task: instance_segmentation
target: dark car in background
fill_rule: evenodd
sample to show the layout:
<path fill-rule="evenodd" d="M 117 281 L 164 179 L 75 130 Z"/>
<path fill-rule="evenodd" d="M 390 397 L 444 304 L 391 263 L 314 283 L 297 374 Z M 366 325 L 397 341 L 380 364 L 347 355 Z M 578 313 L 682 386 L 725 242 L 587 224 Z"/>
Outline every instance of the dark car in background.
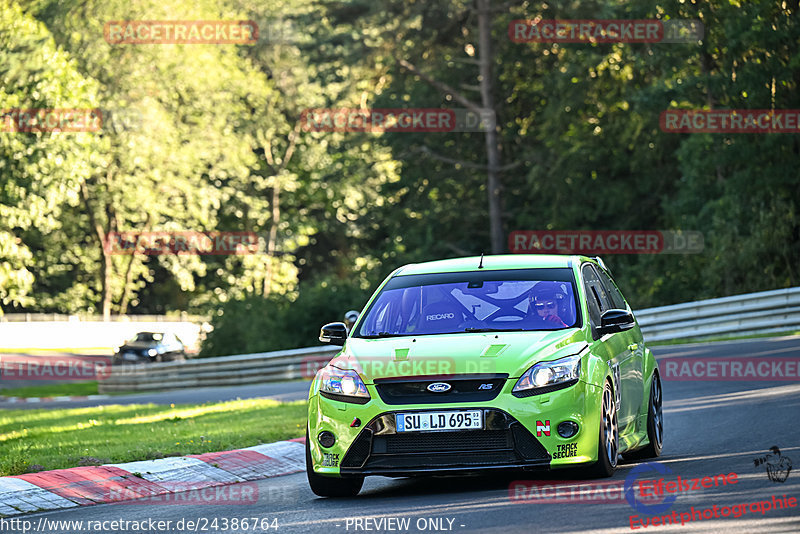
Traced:
<path fill-rule="evenodd" d="M 135 337 L 124 344 L 116 348 L 113 358 L 113 364 L 153 362 L 182 361 L 186 358 L 185 346 L 175 334 L 167 332 L 138 332 Z"/>

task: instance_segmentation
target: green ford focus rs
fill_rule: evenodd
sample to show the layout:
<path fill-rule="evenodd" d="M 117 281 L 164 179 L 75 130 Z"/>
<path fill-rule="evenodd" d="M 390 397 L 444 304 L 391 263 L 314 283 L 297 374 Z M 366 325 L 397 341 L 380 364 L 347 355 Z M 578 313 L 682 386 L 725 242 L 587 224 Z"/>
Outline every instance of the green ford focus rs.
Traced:
<path fill-rule="evenodd" d="M 312 490 L 319 496 L 345 496 L 358 494 L 366 475 L 409 476 L 475 473 L 495 469 L 550 469 L 584 466 L 590 476 L 612 476 L 619 456 L 644 458 L 659 456 L 663 440 L 661 387 L 657 365 L 627 302 L 600 260 L 582 256 L 502 255 L 444 260 L 400 267 L 379 286 L 349 332 L 343 322 L 323 325 L 319 340 L 344 347 L 315 377 L 310 390 L 306 450 L 307 475 Z"/>

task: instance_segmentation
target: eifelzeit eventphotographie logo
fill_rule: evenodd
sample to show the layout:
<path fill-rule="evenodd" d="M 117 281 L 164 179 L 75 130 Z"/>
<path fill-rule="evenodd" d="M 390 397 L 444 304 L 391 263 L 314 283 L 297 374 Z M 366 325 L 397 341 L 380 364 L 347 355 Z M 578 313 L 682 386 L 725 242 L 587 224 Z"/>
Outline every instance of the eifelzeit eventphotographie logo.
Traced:
<path fill-rule="evenodd" d="M 766 471 L 769 478 L 772 482 L 783 482 L 787 479 L 792 468 L 792 463 L 789 457 L 782 455 L 777 446 L 773 446 L 769 449 L 770 453 L 754 459 L 754 467 L 765 466 Z"/>

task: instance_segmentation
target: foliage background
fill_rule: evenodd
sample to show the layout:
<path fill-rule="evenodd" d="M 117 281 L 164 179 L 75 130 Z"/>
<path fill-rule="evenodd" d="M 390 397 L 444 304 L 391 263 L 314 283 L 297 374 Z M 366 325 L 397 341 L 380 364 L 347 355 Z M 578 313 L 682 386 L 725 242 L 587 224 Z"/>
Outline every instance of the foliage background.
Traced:
<path fill-rule="evenodd" d="M 404 61 L 471 98 L 478 96 L 477 0 L 270 0 L 163 0 L 121 1 L 0 0 L 0 109 L 31 107 L 101 107 L 108 118 L 100 134 L 0 133 L 0 308 L 6 312 L 164 313 L 181 311 L 212 316 L 215 328 L 202 353 L 215 355 L 312 345 L 319 325 L 362 307 L 371 290 L 396 267 L 405 263 L 489 252 L 485 141 L 482 133 L 371 134 L 306 132 L 297 127 L 303 109 L 314 107 L 460 107 L 451 95 L 402 67 Z M 800 24 L 797 1 L 599 1 L 492 2 L 492 65 L 502 171 L 502 222 L 505 235 L 516 229 L 666 229 L 704 232 L 706 249 L 699 255 L 612 255 L 605 258 L 635 308 L 798 285 L 800 250 L 800 136 L 789 134 L 666 134 L 658 128 L 659 113 L 668 108 L 800 109 Z M 507 39 L 510 20 L 539 17 L 546 19 L 701 19 L 706 29 L 702 42 L 678 44 L 516 44 Z M 247 256 L 104 256 L 100 237 L 107 231 L 149 230 L 252 231 L 261 235 L 262 254 Z M 133 19 L 253 19 L 263 35 L 256 45 L 110 45 L 102 39 L 105 21 Z"/>

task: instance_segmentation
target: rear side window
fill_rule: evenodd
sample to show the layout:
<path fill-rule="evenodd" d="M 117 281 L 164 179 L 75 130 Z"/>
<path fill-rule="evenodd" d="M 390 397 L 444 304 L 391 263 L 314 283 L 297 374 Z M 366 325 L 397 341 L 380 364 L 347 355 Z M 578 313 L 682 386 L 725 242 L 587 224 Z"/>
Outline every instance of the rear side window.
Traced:
<path fill-rule="evenodd" d="M 582 268 L 582 273 L 584 280 L 584 285 L 591 324 L 594 326 L 600 325 L 600 317 L 603 312 L 613 307 L 606 290 L 601 282 L 597 272 L 593 265 L 586 263 Z"/>
<path fill-rule="evenodd" d="M 601 269 L 597 269 L 601 282 L 606 291 L 612 306 L 617 309 L 627 309 L 626 303 L 621 293 L 609 275 Z"/>

